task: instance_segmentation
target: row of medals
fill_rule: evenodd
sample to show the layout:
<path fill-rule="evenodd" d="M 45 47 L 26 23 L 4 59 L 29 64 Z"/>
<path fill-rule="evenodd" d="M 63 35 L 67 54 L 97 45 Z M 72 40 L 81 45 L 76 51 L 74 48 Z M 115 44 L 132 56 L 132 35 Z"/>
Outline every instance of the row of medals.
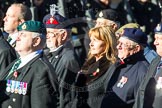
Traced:
<path fill-rule="evenodd" d="M 6 87 L 7 85 L 6 90 L 8 92 L 17 94 L 18 93 L 19 94 L 26 95 L 27 91 L 27 83 L 26 82 L 22 82 L 13 80 L 7 80 L 7 82 Z"/>

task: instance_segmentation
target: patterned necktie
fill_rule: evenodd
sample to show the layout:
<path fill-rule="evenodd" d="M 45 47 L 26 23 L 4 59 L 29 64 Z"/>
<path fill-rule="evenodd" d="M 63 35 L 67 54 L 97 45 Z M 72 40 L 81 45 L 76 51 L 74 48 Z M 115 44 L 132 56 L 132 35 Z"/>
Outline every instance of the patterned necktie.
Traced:
<path fill-rule="evenodd" d="M 8 36 L 7 41 L 10 43 L 12 39 L 10 36 Z"/>
<path fill-rule="evenodd" d="M 21 63 L 21 60 L 19 58 L 14 64 L 9 72 L 9 73 L 6 78 L 7 79 L 12 73 L 16 71 Z"/>

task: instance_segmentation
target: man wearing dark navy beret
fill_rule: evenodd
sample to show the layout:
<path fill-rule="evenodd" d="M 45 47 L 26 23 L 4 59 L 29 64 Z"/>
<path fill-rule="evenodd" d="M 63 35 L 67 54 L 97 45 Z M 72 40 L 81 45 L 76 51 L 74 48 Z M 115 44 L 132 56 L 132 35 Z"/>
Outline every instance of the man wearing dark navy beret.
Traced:
<path fill-rule="evenodd" d="M 47 32 L 46 39 L 46 44 L 50 51 L 49 55 L 48 53 L 49 60 L 53 66 L 58 77 L 60 85 L 59 90 L 60 88 L 60 108 L 64 108 L 66 107 L 70 108 L 72 106 L 70 106 L 72 98 L 72 94 L 71 94 L 73 90 L 73 84 L 77 73 L 80 69 L 80 67 L 76 57 L 74 53 L 73 47 L 71 45 L 69 36 L 71 35 L 71 29 L 68 25 L 67 19 L 58 13 L 57 12 L 55 13 L 46 15 L 43 20 L 44 23 L 46 27 Z"/>
<path fill-rule="evenodd" d="M 147 36 L 141 29 L 135 28 L 125 28 L 124 31 L 123 35 L 119 38 L 117 46 L 119 60 L 113 65 L 113 68 L 111 68 L 107 71 L 110 73 L 108 77 L 107 78 L 108 83 L 106 93 L 104 98 L 102 102 L 101 108 L 108 108 L 106 107 L 115 108 L 132 108 L 133 104 L 134 104 L 137 91 L 141 82 L 144 78 L 148 68 L 148 64 L 149 65 L 143 54 L 144 47 L 147 43 Z"/>
<path fill-rule="evenodd" d="M 152 62 L 149 67 L 148 74 L 147 72 L 146 77 L 144 81 L 143 81 L 138 93 L 135 105 L 134 104 L 134 108 L 161 108 L 162 104 L 161 99 L 162 101 L 162 23 L 159 23 L 154 30 L 155 33 L 154 38 L 155 36 L 154 44 L 156 47 L 156 51 L 158 55 Z"/>

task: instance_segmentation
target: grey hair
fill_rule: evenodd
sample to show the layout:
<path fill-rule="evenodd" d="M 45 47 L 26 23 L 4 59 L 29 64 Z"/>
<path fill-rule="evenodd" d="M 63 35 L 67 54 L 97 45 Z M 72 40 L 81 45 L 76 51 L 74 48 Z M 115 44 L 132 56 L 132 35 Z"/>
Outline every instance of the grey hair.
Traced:
<path fill-rule="evenodd" d="M 41 38 L 40 46 L 43 47 L 46 45 L 46 35 L 41 33 L 32 32 L 32 38 L 39 37 Z"/>

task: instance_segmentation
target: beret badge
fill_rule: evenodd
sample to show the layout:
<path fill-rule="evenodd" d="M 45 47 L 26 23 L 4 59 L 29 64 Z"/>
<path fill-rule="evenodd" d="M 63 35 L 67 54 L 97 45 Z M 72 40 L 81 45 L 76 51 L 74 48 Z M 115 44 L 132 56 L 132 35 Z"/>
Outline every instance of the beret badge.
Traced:
<path fill-rule="evenodd" d="M 46 24 L 51 24 L 58 25 L 59 23 L 57 20 L 52 17 L 48 20 L 47 20 Z"/>
<path fill-rule="evenodd" d="M 25 22 L 22 26 L 22 29 L 25 30 L 27 26 L 26 26 Z"/>
<path fill-rule="evenodd" d="M 103 12 L 102 11 L 99 13 L 99 17 L 103 17 Z"/>
<path fill-rule="evenodd" d="M 157 31 L 160 31 L 161 29 L 161 27 L 159 23 L 156 28 Z"/>

